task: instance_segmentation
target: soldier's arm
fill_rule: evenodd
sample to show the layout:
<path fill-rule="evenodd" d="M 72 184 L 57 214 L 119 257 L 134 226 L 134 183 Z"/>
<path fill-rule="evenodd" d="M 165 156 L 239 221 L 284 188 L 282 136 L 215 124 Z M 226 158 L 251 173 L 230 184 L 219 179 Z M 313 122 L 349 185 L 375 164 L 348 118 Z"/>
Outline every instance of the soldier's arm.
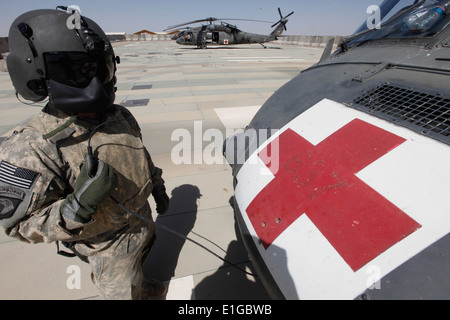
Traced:
<path fill-rule="evenodd" d="M 168 211 L 169 203 L 169 198 L 166 193 L 165 182 L 162 177 L 162 169 L 155 166 L 147 149 L 144 148 L 146 154 L 148 169 L 149 167 L 153 187 L 152 194 L 156 202 L 157 206 L 156 210 L 159 214 L 163 214 Z M 123 115 L 130 125 L 130 126 L 142 140 L 142 135 L 141 130 L 136 120 L 133 116 L 127 109 L 120 106 L 116 106 L 121 109 Z"/>
<path fill-rule="evenodd" d="M 145 151 L 147 159 L 148 166 L 150 170 L 152 180 L 153 188 L 164 187 L 164 181 L 162 178 L 162 170 L 155 166 L 147 149 L 145 147 Z M 142 133 L 139 125 L 137 121 L 130 111 L 125 108 L 121 106 L 115 106 L 121 111 L 124 118 L 128 123 L 130 127 L 135 133 L 135 134 L 139 136 L 142 142 Z"/>
<path fill-rule="evenodd" d="M 65 218 L 60 211 L 64 196 L 67 192 L 64 176 L 64 164 L 53 151 L 51 145 L 45 143 L 39 135 L 30 130 L 25 130 L 14 135 L 4 142 L 0 147 L 0 226 L 4 228 L 8 235 L 24 241 L 35 243 L 44 242 L 51 242 L 56 240 L 69 241 L 76 239 L 81 234 L 83 224 Z"/>
<path fill-rule="evenodd" d="M 10 236 L 26 242 L 35 243 L 49 243 L 57 240 L 70 242 L 79 240 L 84 224 L 66 219 L 60 214 L 60 207 L 63 200 L 60 200 L 34 211 L 25 213 L 25 218 L 13 226 L 5 229 L 6 233 Z"/>
<path fill-rule="evenodd" d="M 146 152 L 148 165 L 150 170 L 152 180 L 153 188 L 163 187 L 165 183 L 165 182 L 162 177 L 163 171 L 159 168 L 155 166 L 148 151 L 146 150 L 145 149 Z"/>
<path fill-rule="evenodd" d="M 162 169 L 156 167 L 151 159 L 150 155 L 146 150 L 147 154 L 147 159 L 151 174 L 153 186 L 152 194 L 154 198 L 157 205 L 156 210 L 159 214 L 163 214 L 167 212 L 169 207 L 169 198 L 166 192 L 165 183 L 162 177 Z"/>

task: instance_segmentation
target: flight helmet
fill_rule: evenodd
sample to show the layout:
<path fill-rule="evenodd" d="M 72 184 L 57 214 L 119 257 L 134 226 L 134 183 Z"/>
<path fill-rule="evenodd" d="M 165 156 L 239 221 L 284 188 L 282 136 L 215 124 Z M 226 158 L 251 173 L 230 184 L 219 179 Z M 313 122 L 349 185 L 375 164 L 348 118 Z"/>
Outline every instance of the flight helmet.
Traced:
<path fill-rule="evenodd" d="M 115 99 L 116 65 L 120 60 L 115 55 L 111 44 L 104 32 L 95 22 L 63 7 L 67 10 L 36 10 L 28 12 L 18 17 L 13 23 L 10 29 L 9 36 L 10 53 L 7 58 L 8 71 L 16 91 L 25 99 L 35 102 L 43 101 L 48 95 L 49 102 L 59 109 L 71 114 L 101 112 L 111 107 Z"/>

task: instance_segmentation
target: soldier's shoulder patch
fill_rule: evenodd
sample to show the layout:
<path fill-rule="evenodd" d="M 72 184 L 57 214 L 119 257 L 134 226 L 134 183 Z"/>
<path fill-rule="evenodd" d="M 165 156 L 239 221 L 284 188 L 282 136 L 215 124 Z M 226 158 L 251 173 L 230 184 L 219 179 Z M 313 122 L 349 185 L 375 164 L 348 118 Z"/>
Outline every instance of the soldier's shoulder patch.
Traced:
<path fill-rule="evenodd" d="M 23 191 L 16 188 L 5 186 L 0 186 L 0 220 L 11 218 L 19 205 L 24 199 L 27 194 Z"/>
<path fill-rule="evenodd" d="M 27 206 L 28 206 L 33 193 L 31 190 L 40 174 L 32 170 L 20 167 L 12 164 L 6 161 L 0 161 L 0 227 L 7 228 L 11 227 L 23 218 L 27 211 Z"/>
<path fill-rule="evenodd" d="M 29 190 L 39 175 L 37 172 L 24 168 L 16 166 L 5 161 L 0 161 L 0 181 L 8 185 Z"/>

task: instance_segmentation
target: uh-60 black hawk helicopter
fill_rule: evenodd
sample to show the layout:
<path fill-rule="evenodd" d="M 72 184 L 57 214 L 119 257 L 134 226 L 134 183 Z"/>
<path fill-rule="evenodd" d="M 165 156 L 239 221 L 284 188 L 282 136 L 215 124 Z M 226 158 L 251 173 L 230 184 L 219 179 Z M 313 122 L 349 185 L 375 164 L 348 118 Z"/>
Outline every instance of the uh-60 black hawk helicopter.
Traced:
<path fill-rule="evenodd" d="M 173 36 L 172 39 L 181 45 L 185 45 L 196 46 L 203 49 L 207 48 L 207 44 L 227 45 L 246 44 L 259 43 L 265 48 L 264 43 L 277 40 L 282 33 L 287 30 L 286 25 L 289 19 L 286 19 L 294 13 L 294 11 L 283 17 L 283 16 L 279 7 L 278 10 L 281 19 L 272 25 L 272 28 L 276 26 L 270 35 L 264 35 L 245 32 L 234 26 L 224 21 L 225 20 L 236 20 L 245 21 L 264 22 L 273 23 L 268 21 L 244 19 L 210 18 L 196 20 L 168 27 L 165 31 L 176 29 L 187 25 L 204 22 L 209 22 L 209 24 L 193 28 L 189 27 Z M 217 20 L 221 24 L 214 24 Z"/>
<path fill-rule="evenodd" d="M 226 140 L 224 145 L 226 158 L 231 165 L 234 181 L 236 218 L 247 249 L 260 278 L 273 297 L 291 299 L 450 299 L 450 108 L 450 0 L 385 0 L 379 7 L 381 28 L 373 28 L 370 19 L 354 34 L 344 39 L 335 52 L 331 54 L 331 42 L 318 63 L 299 74 L 270 97 L 251 121 L 244 132 Z"/>

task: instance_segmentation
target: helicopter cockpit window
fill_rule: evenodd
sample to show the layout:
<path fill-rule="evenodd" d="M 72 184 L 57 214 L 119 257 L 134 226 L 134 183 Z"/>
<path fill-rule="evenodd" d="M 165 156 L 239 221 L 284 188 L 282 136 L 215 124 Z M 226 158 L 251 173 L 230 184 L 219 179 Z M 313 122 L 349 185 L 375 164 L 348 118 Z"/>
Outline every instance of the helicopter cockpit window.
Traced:
<path fill-rule="evenodd" d="M 408 38 L 424 38 L 433 37 L 445 28 L 450 22 L 450 0 L 385 0 L 380 6 L 382 18 L 381 23 L 381 27 L 371 29 L 365 28 L 360 28 L 356 34 L 348 38 L 348 44 L 383 39 Z"/>

